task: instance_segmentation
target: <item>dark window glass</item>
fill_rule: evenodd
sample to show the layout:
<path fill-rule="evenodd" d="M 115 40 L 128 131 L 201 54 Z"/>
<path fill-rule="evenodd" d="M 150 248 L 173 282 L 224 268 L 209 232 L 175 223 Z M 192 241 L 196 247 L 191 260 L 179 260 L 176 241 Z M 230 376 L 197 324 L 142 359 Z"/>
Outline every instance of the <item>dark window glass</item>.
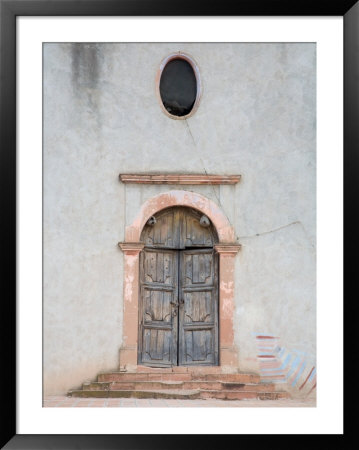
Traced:
<path fill-rule="evenodd" d="M 165 108 L 171 115 L 182 116 L 189 114 L 192 109 L 196 99 L 197 91 L 197 84 L 195 74 L 190 64 L 186 61 L 182 59 L 174 59 L 169 62 L 162 71 L 160 82 L 160 95 Z"/>

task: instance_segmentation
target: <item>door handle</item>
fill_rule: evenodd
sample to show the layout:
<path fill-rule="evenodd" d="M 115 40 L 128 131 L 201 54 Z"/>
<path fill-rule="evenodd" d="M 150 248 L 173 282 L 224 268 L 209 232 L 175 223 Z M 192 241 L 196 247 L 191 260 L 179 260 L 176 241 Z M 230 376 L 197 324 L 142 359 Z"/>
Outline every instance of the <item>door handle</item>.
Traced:
<path fill-rule="evenodd" d="M 172 312 L 172 316 L 174 317 L 177 316 L 177 308 L 179 305 L 180 304 L 175 301 L 170 301 L 170 304 L 174 307 L 175 307 Z"/>
<path fill-rule="evenodd" d="M 171 305 L 175 306 L 179 307 L 177 306 L 182 306 L 184 304 L 184 300 L 182 298 L 181 300 L 180 298 L 179 303 L 174 301 L 169 302 L 171 303 Z"/>

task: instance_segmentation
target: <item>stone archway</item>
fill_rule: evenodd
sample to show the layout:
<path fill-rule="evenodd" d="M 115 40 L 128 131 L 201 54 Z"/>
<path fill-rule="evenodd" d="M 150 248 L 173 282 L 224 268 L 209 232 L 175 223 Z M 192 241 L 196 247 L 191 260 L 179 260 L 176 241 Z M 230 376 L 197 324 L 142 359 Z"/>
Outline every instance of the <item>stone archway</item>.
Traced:
<path fill-rule="evenodd" d="M 131 225 L 126 227 L 125 242 L 118 243 L 124 254 L 124 303 L 123 326 L 123 339 L 120 351 L 120 365 L 128 370 L 137 370 L 139 285 L 139 255 L 145 244 L 140 241 L 141 233 L 148 219 L 161 210 L 174 206 L 185 206 L 195 209 L 209 217 L 216 230 L 219 242 L 214 247 L 219 256 L 219 365 L 223 371 L 236 371 L 238 362 L 237 353 L 234 343 L 233 317 L 234 313 L 234 267 L 235 257 L 241 245 L 236 243 L 234 231 L 223 211 L 211 200 L 199 194 L 183 190 L 173 190 L 151 198 L 145 202 Z"/>

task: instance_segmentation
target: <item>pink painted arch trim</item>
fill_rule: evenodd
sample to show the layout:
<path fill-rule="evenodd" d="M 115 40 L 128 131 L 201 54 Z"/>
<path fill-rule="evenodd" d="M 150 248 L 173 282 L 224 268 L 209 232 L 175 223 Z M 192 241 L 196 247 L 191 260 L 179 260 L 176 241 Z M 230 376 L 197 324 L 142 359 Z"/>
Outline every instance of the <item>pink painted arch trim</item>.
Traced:
<path fill-rule="evenodd" d="M 216 228 L 220 243 L 231 243 L 235 242 L 235 233 L 227 218 L 221 209 L 211 200 L 197 193 L 183 190 L 174 190 L 155 196 L 147 200 L 142 206 L 139 212 L 131 225 L 126 227 L 125 238 L 125 242 L 139 242 L 142 230 L 148 219 L 157 212 L 169 207 L 178 206 L 185 206 L 193 208 L 208 216 Z"/>

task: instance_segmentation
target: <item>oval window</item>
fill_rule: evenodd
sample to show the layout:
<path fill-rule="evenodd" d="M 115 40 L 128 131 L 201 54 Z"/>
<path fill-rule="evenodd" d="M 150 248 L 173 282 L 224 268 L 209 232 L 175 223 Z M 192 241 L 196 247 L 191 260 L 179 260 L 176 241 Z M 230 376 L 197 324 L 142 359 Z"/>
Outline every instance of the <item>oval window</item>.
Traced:
<path fill-rule="evenodd" d="M 189 115 L 193 109 L 197 99 L 198 99 L 198 80 L 192 64 L 182 57 L 172 57 L 165 65 L 162 71 L 159 84 L 159 91 L 162 103 L 165 109 L 171 116 L 182 117 Z"/>

